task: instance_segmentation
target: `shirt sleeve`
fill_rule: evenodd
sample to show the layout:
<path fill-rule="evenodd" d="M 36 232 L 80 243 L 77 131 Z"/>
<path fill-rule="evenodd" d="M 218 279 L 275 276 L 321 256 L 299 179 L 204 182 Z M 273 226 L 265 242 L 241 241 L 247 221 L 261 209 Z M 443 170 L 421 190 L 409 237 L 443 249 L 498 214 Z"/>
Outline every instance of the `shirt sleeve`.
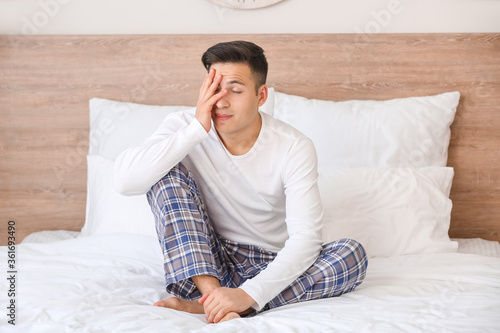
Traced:
<path fill-rule="evenodd" d="M 286 288 L 309 268 L 318 259 L 322 246 L 322 219 L 323 211 L 318 186 L 317 158 L 314 146 L 309 139 L 303 139 L 290 149 L 283 170 L 282 176 L 286 200 L 286 221 L 289 237 L 284 246 L 278 253 L 276 257 L 266 268 L 253 278 L 246 281 L 241 287 L 244 291 L 256 301 L 252 308 L 260 311 L 266 304 Z"/>
<path fill-rule="evenodd" d="M 183 112 L 168 115 L 153 135 L 140 145 L 129 148 L 120 154 L 117 158 L 114 165 L 114 186 L 117 191 L 124 195 L 137 195 L 144 194 L 188 154 L 195 146 L 208 137 L 208 135 L 206 131 L 196 118 L 188 121 Z"/>

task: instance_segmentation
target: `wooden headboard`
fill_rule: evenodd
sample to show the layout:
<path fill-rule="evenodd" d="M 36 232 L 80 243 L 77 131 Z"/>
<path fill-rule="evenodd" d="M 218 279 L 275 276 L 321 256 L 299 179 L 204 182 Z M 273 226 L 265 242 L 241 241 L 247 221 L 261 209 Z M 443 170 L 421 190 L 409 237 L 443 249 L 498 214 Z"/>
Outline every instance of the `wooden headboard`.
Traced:
<path fill-rule="evenodd" d="M 450 237 L 480 237 L 491 240 L 500 240 L 500 34 L 390 34 L 368 35 L 332 34 L 290 35 L 121 35 L 75 36 L 0 36 L 0 218 L 2 225 L 0 232 L 0 245 L 7 242 L 7 221 L 15 220 L 17 241 L 33 231 L 61 229 L 80 230 L 85 220 L 86 188 L 86 160 L 89 132 L 88 99 L 95 97 L 149 104 L 178 105 L 195 105 L 204 70 L 200 60 L 201 54 L 210 46 L 221 41 L 242 39 L 254 41 L 265 49 L 270 65 L 268 84 L 279 91 L 313 98 L 333 100 L 370 99 L 380 100 L 403 97 L 429 95 L 458 90 L 461 94 L 460 104 L 453 124 L 448 165 L 456 169 L 451 195 L 453 206 Z"/>

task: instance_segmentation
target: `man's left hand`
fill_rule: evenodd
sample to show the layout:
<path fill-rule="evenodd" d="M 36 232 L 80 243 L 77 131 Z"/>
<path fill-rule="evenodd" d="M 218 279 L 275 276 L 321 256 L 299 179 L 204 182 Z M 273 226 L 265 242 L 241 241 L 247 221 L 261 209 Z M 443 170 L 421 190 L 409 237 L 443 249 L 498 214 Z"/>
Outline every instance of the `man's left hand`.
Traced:
<path fill-rule="evenodd" d="M 207 320 L 210 323 L 217 323 L 229 313 L 234 312 L 240 314 L 249 309 L 255 302 L 246 292 L 239 288 L 233 288 L 221 287 L 215 289 L 212 291 L 203 295 L 198 301 L 203 304 Z"/>

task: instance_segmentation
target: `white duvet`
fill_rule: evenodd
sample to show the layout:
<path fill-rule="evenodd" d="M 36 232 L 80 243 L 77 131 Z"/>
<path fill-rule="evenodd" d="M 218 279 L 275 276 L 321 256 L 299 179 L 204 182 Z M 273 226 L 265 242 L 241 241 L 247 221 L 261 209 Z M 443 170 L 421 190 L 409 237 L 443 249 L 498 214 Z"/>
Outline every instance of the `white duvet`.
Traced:
<path fill-rule="evenodd" d="M 194 315 L 152 306 L 154 302 L 168 296 L 164 289 L 162 258 L 156 238 L 127 234 L 108 234 L 91 236 L 46 243 L 30 243 L 17 245 L 16 326 L 7 323 L 8 281 L 2 278 L 0 300 L 3 311 L 0 326 L 0 332 L 237 332 L 490 332 L 500 332 L 500 258 L 462 253 L 428 254 L 370 259 L 366 280 L 354 292 L 335 298 L 312 301 L 278 308 L 254 317 L 240 319 L 218 324 L 207 324 L 203 315 Z M 6 263 L 7 247 L 0 247 L 0 253 Z"/>

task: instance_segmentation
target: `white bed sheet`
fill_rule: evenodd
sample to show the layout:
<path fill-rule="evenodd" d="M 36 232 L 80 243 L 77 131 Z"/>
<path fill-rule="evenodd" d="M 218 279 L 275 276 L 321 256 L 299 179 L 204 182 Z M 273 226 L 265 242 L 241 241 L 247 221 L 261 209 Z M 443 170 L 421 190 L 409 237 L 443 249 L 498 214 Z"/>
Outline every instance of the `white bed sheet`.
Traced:
<path fill-rule="evenodd" d="M 296 304 L 269 311 L 252 318 L 245 318 L 214 325 L 206 323 L 203 315 L 194 315 L 151 306 L 158 299 L 165 298 L 162 259 L 156 239 L 146 236 L 126 234 L 110 234 L 69 239 L 48 243 L 24 243 L 17 246 L 17 299 L 16 326 L 7 325 L 7 316 L 2 314 L 1 332 L 229 332 L 498 332 L 500 327 L 500 258 L 461 253 L 431 254 L 370 259 L 366 281 L 355 291 L 340 297 Z M 0 294 L 1 309 L 5 309 L 8 301 L 6 291 Z M 6 259 L 7 247 L 0 247 L 0 255 Z M 6 290 L 3 278 L 1 291 Z"/>

